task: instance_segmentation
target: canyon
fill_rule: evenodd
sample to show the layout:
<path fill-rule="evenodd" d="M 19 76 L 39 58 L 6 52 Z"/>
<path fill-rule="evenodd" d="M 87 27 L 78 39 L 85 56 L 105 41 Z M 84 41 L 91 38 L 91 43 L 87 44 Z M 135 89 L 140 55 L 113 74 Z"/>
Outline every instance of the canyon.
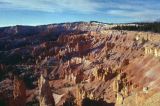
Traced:
<path fill-rule="evenodd" d="M 35 26 L 20 26 L 4 27 L 0 28 L 0 103 L 3 106 L 149 106 L 160 106 L 160 77 L 159 79 L 160 71 L 160 34 L 151 32 L 119 30 L 112 29 L 115 25 L 93 22 L 76 22 L 72 23 L 66 23 Z"/>

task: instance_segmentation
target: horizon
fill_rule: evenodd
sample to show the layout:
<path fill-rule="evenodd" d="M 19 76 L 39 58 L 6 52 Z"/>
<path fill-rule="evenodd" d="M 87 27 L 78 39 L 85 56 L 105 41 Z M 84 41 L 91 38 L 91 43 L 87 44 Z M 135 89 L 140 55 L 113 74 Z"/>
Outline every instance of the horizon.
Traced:
<path fill-rule="evenodd" d="M 75 21 L 71 22 L 66 22 L 52 23 L 44 24 L 32 25 L 20 24 L 12 25 L 4 26 L 0 26 L 0 28 L 10 27 L 21 26 L 25 26 L 23 27 L 27 26 L 25 27 L 30 26 L 30 27 L 43 26 L 48 25 L 52 25 L 56 24 L 54 25 L 59 24 L 67 24 L 72 23 L 70 24 L 75 23 L 84 23 L 82 22 L 86 23 L 97 22 L 97 23 L 108 24 L 108 25 L 111 24 L 116 24 L 114 25 L 123 24 L 139 24 L 143 23 L 141 24 L 146 23 L 156 23 L 154 22 L 158 23 L 156 22 L 160 23 L 159 21 L 145 22 L 138 22 L 124 23 L 126 22 L 122 23 L 108 23 L 96 21 Z"/>
<path fill-rule="evenodd" d="M 61 1 L 57 0 L 51 1 L 53 0 L 45 0 L 47 1 L 41 0 L 29 0 L 25 1 L 15 0 L 0 0 L 0 27 L 14 26 L 17 25 L 33 26 L 42 25 L 63 23 L 72 22 L 78 22 L 83 21 L 85 22 L 96 21 L 104 23 L 123 23 L 144 22 L 152 22 L 160 19 L 160 4 L 158 0 L 151 0 L 153 1 L 147 0 L 136 0 L 132 1 L 128 0 L 79 0 L 63 0 Z"/>

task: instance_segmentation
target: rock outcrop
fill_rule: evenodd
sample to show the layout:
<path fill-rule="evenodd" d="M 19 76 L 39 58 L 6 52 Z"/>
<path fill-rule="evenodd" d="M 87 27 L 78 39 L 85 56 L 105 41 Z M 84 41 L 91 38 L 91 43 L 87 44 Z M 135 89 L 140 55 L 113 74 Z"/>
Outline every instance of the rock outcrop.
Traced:
<path fill-rule="evenodd" d="M 43 75 L 41 75 L 38 84 L 39 82 L 39 102 L 40 106 L 55 106 L 55 102 L 50 88 L 48 80 L 43 77 Z"/>
<path fill-rule="evenodd" d="M 18 77 L 14 77 L 13 86 L 13 95 L 14 99 L 13 100 L 13 106 L 25 106 L 26 104 L 26 98 L 27 100 L 26 93 L 26 88 L 24 83 L 23 80 L 19 79 Z"/>
<path fill-rule="evenodd" d="M 83 100 L 83 99 L 88 98 L 91 100 L 94 100 L 95 99 L 94 94 L 94 93 L 90 91 L 86 91 L 85 87 L 83 85 L 82 87 L 78 86 L 77 87 L 76 97 L 77 105 L 80 106 L 81 106 L 81 104 Z"/>
<path fill-rule="evenodd" d="M 160 57 L 160 46 L 157 44 L 151 44 L 149 45 L 145 45 L 144 50 L 145 48 L 145 54 L 147 55 L 151 55 L 155 57 Z"/>

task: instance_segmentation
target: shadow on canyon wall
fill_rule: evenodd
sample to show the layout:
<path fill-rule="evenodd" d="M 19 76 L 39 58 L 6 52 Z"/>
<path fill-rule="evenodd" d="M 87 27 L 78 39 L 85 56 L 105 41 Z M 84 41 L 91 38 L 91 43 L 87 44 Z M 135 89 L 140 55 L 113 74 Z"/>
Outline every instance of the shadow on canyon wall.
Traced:
<path fill-rule="evenodd" d="M 92 100 L 88 98 L 84 98 L 81 103 L 81 106 L 115 106 L 115 104 L 113 103 L 108 103 L 102 99 L 96 100 Z M 76 106 L 76 105 L 73 98 L 71 100 L 71 97 L 68 101 L 67 99 L 63 105 L 64 106 Z"/>
<path fill-rule="evenodd" d="M 116 104 L 112 103 L 108 103 L 102 99 L 96 100 L 92 100 L 88 98 L 84 98 L 86 99 L 83 99 L 82 104 L 82 106 L 114 106 Z"/>

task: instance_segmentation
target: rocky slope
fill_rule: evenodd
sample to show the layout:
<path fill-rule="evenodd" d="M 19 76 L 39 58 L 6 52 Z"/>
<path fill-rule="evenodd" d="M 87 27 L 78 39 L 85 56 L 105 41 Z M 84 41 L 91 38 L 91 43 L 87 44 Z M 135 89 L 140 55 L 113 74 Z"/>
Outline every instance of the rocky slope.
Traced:
<path fill-rule="evenodd" d="M 107 24 L 91 22 L 92 23 L 79 22 L 74 23 L 54 24 L 49 25 L 39 26 L 31 27 L 33 26 L 19 26 L 0 28 L 0 103 L 4 105 L 9 105 L 9 101 L 13 102 L 15 98 L 24 95 L 20 103 L 23 105 L 33 106 L 31 105 L 52 106 L 54 105 L 59 106 L 113 106 L 146 106 L 148 105 L 159 106 L 159 96 L 160 86 L 159 82 L 160 68 L 160 63 L 159 59 L 160 55 L 159 43 L 160 39 L 160 34 L 148 32 L 139 32 L 131 31 L 113 30 L 109 29 L 113 26 Z M 15 75 L 24 81 L 18 80 L 17 79 L 15 87 L 15 81 L 12 81 Z M 20 93 L 16 93 L 18 88 Z"/>

